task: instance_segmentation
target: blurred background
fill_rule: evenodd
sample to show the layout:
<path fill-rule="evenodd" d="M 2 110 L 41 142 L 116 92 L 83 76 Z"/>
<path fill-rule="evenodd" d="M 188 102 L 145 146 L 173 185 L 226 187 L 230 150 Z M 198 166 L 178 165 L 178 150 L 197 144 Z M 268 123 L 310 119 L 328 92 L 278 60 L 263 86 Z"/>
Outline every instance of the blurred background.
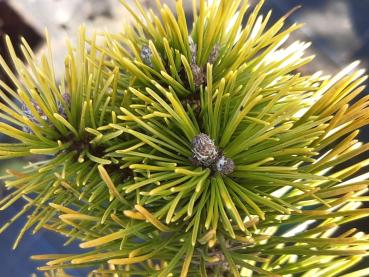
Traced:
<path fill-rule="evenodd" d="M 335 73 L 341 68 L 354 60 L 362 60 L 361 67 L 369 68 L 369 0 L 267 0 L 263 12 L 273 9 L 273 20 L 277 19 L 298 5 L 303 6 L 288 18 L 288 23 L 299 22 L 306 22 L 305 27 L 293 35 L 292 40 L 312 41 L 312 46 L 308 52 L 317 54 L 315 60 L 309 65 L 303 68 L 303 72 L 313 72 L 319 70 L 329 73 Z M 46 45 L 43 36 L 46 27 L 51 38 L 57 74 L 62 72 L 65 49 L 65 40 L 67 36 L 73 41 L 81 24 L 85 24 L 88 30 L 118 32 L 123 24 L 127 24 L 128 14 L 117 0 L 0 0 L 0 54 L 7 60 L 8 58 L 4 43 L 3 35 L 8 33 L 14 44 L 18 43 L 21 36 L 25 37 L 33 49 L 40 53 Z M 33 272 L 38 276 L 42 275 L 36 272 L 37 264 L 29 259 L 29 255 L 44 253 L 75 253 L 79 250 L 76 244 L 63 247 L 64 239 L 48 232 L 40 232 L 33 236 L 27 234 L 17 250 L 11 250 L 17 233 L 23 227 L 21 218 L 0 237 L 0 254 L 1 266 L 0 277 L 15 276 L 19 277 L 30 276 Z M 0 225 L 6 222 L 21 206 L 21 202 L 7 210 L 0 212 Z M 1 161 L 0 166 L 1 173 L 7 168 L 13 168 L 21 165 L 21 161 Z M 359 229 L 369 231 L 369 224 L 362 220 L 351 225 Z M 369 128 L 361 131 L 361 140 L 369 141 Z M 191 0 L 184 0 L 187 10 L 189 20 L 191 20 Z M 68 271 L 75 276 L 86 276 L 86 271 Z M 154 6 L 155 0 L 141 0 L 148 7 Z M 0 197 L 6 193 L 0 185 Z M 0 79 L 7 81 L 6 77 L 0 72 Z M 168 2 L 172 5 L 174 1 L 166 0 Z M 258 0 L 251 0 L 252 5 Z M 0 137 L 3 142 L 7 139 Z"/>

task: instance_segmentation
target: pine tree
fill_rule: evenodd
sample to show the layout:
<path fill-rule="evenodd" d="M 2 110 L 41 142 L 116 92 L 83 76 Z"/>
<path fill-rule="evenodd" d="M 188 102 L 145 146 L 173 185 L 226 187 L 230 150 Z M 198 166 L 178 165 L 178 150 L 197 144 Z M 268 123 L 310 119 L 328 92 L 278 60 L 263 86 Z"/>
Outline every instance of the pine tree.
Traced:
<path fill-rule="evenodd" d="M 350 269 L 368 254 L 369 236 L 355 229 L 340 231 L 342 225 L 369 215 L 369 209 L 359 207 L 369 198 L 365 196 L 369 182 L 365 173 L 369 160 L 359 158 L 369 147 L 357 139 L 359 129 L 369 123 L 369 96 L 360 97 L 366 77 L 354 62 L 333 77 L 321 74 L 303 75 L 297 70 L 312 60 L 303 53 L 310 44 L 297 41 L 285 47 L 288 36 L 302 25 L 285 26 L 286 15 L 269 27 L 271 12 L 259 16 L 263 0 L 250 12 L 247 1 L 217 1 L 193 0 L 194 22 L 187 23 L 181 0 L 177 1 L 175 11 L 157 1 L 158 14 L 145 10 L 138 1 L 135 8 L 121 1 L 135 21 L 119 34 L 103 34 L 103 42 L 97 42 L 97 34 L 87 38 L 82 27 L 77 47 L 68 45 L 69 53 L 66 58 L 64 76 L 60 82 L 55 79 L 51 51 L 38 61 L 26 41 L 20 46 L 25 62 L 18 58 L 8 37 L 6 41 L 15 69 L 14 73 L 1 57 L 0 64 L 13 82 L 11 87 L 0 80 L 1 112 L 0 132 L 12 138 L 13 142 L 0 144 L 0 158 L 38 157 L 38 162 L 31 162 L 21 170 L 9 169 L 3 179 L 10 192 L 0 203 L 2 211 L 23 198 L 24 208 L 1 228 L 1 232 L 22 215 L 29 214 L 15 242 L 16 248 L 26 231 L 37 232 L 43 228 L 67 237 L 66 245 L 77 240 L 86 251 L 82 254 L 46 254 L 31 256 L 37 260 L 46 260 L 46 264 L 38 269 L 60 276 L 63 270 L 69 268 L 92 267 L 91 276 L 367 276 L 369 268 L 354 272 Z"/>

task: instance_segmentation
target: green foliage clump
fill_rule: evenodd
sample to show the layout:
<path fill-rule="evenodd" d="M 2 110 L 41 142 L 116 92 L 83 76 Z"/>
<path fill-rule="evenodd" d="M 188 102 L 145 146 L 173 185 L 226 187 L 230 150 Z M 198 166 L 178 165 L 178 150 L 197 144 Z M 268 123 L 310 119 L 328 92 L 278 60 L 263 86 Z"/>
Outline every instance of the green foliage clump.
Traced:
<path fill-rule="evenodd" d="M 259 15 L 263 0 L 250 12 L 247 1 L 217 1 L 193 0 L 194 22 L 188 25 L 181 1 L 177 1 L 175 13 L 157 0 L 158 14 L 144 9 L 138 2 L 135 9 L 123 2 L 135 21 L 118 34 L 104 34 L 102 43 L 97 43 L 97 35 L 87 38 L 82 28 L 77 48 L 70 46 L 65 62 L 65 72 L 61 82 L 55 79 L 51 54 L 43 56 L 39 62 L 26 42 L 20 45 L 25 63 L 16 56 L 10 40 L 6 39 L 16 72 L 12 72 L 2 58 L 0 64 L 14 83 L 11 87 L 0 80 L 1 112 L 0 132 L 12 138 L 16 142 L 0 144 L 0 157 L 4 159 L 39 155 L 38 161 L 30 163 L 22 171 L 10 170 L 3 178 L 10 193 L 0 201 L 2 211 L 22 198 L 25 203 L 23 209 L 2 227 L 1 232 L 24 213 L 28 218 L 15 243 L 15 248 L 26 231 L 36 232 L 43 228 L 64 235 L 69 243 L 79 240 L 81 248 L 90 249 L 81 254 L 48 254 L 32 256 L 48 262 L 39 270 L 52 271 L 59 276 L 64 268 L 93 267 L 90 276 L 366 276 L 368 269 L 347 273 L 368 254 L 369 236 L 355 229 L 339 231 L 341 225 L 369 215 L 369 209 L 359 207 L 367 200 L 368 174 L 363 173 L 369 162 L 360 158 L 369 147 L 356 139 L 360 128 L 369 123 L 368 96 L 363 97 L 353 103 L 363 90 L 366 76 L 352 64 L 333 77 L 320 74 L 306 75 L 298 73 L 298 69 L 313 59 L 303 55 L 308 43 L 296 42 L 284 47 L 289 34 L 299 28 L 298 23 L 285 28 L 286 15 L 269 27 L 270 12 L 263 16 Z"/>

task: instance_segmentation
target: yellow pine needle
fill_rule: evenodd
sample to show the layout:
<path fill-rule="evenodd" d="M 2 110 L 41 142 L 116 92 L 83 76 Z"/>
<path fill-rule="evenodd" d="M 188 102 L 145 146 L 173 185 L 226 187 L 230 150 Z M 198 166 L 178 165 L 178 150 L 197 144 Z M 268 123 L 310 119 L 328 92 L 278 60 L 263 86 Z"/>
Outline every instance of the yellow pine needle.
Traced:
<path fill-rule="evenodd" d="M 149 222 L 153 225 L 160 230 L 164 232 L 169 232 L 173 230 L 167 226 L 163 224 L 153 215 L 146 209 L 140 205 L 136 204 L 138 205 L 135 205 L 135 209 L 143 215 L 146 219 Z"/>
<path fill-rule="evenodd" d="M 190 245 L 189 244 L 187 251 L 183 264 L 180 277 L 186 277 L 188 273 L 193 256 L 194 248 L 194 246 Z"/>
<path fill-rule="evenodd" d="M 70 256 L 71 255 L 65 254 L 44 254 L 40 255 L 32 255 L 30 258 L 33 260 L 51 260 L 55 259 L 62 258 Z"/>
<path fill-rule="evenodd" d="M 54 118 L 60 122 L 68 129 L 78 138 L 80 137 L 79 133 L 77 131 L 65 118 L 60 115 L 56 113 L 53 114 Z"/>
<path fill-rule="evenodd" d="M 87 215 L 83 214 L 79 214 L 73 213 L 71 214 L 64 214 L 59 216 L 60 219 L 73 220 L 91 221 L 94 221 L 99 222 L 101 219 L 97 217 Z"/>
<path fill-rule="evenodd" d="M 210 230 L 202 237 L 198 239 L 199 243 L 204 244 L 208 243 L 211 239 L 215 238 L 216 234 L 216 231 L 212 229 Z M 237 235 L 236 238 L 237 240 Z"/>
<path fill-rule="evenodd" d="M 176 168 L 175 167 L 174 172 L 182 175 L 191 176 L 199 176 L 204 175 L 204 172 L 206 171 L 192 170 L 191 170 L 183 168 Z"/>
<path fill-rule="evenodd" d="M 146 219 L 145 216 L 144 216 L 140 213 L 128 210 L 124 210 L 123 212 L 125 216 L 126 216 L 133 219 L 140 220 L 144 220 Z"/>
<path fill-rule="evenodd" d="M 155 254 L 152 253 L 141 256 L 133 257 L 118 259 L 114 259 L 108 260 L 109 265 L 110 264 L 117 265 L 125 265 L 137 263 L 145 261 L 153 257 Z"/>
<path fill-rule="evenodd" d="M 57 210 L 67 214 L 79 214 L 79 212 L 77 211 L 75 211 L 67 207 L 57 204 L 53 203 L 49 203 L 49 206 Z"/>
<path fill-rule="evenodd" d="M 81 243 L 80 242 L 80 247 L 83 248 L 89 248 L 94 247 L 105 244 L 110 242 L 124 237 L 124 231 L 121 230 L 99 238 Z"/>
<path fill-rule="evenodd" d="M 170 224 L 176 208 L 179 202 L 183 196 L 183 192 L 184 191 L 178 193 L 178 194 L 175 198 L 171 203 L 170 207 L 167 213 L 166 220 L 166 224 Z"/>
<path fill-rule="evenodd" d="M 111 194 L 112 195 L 118 199 L 123 203 L 126 203 L 126 201 L 119 192 L 113 182 L 105 168 L 104 169 L 103 165 L 99 165 L 98 168 L 98 169 L 100 176 L 107 186 Z"/>
<path fill-rule="evenodd" d="M 80 264 L 98 261 L 102 260 L 106 260 L 113 257 L 123 255 L 124 253 L 124 251 L 111 251 L 113 252 L 99 253 L 90 255 L 86 255 L 75 258 L 74 257 L 71 261 L 71 264 Z"/>

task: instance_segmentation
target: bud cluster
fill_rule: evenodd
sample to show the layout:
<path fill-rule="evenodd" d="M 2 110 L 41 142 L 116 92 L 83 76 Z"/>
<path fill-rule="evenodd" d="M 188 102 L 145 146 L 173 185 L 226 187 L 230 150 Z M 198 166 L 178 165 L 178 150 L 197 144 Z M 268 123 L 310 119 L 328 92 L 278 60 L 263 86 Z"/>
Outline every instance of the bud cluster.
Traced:
<path fill-rule="evenodd" d="M 194 82 L 197 88 L 198 87 L 205 83 L 206 79 L 205 72 L 204 74 L 204 69 L 199 66 L 196 62 L 197 50 L 197 46 L 195 42 L 193 40 L 191 36 L 188 37 L 190 51 L 191 55 L 191 64 L 190 64 L 194 80 Z M 215 44 L 208 58 L 207 62 L 211 64 L 215 64 L 218 59 L 220 50 L 220 46 L 219 44 Z"/>

